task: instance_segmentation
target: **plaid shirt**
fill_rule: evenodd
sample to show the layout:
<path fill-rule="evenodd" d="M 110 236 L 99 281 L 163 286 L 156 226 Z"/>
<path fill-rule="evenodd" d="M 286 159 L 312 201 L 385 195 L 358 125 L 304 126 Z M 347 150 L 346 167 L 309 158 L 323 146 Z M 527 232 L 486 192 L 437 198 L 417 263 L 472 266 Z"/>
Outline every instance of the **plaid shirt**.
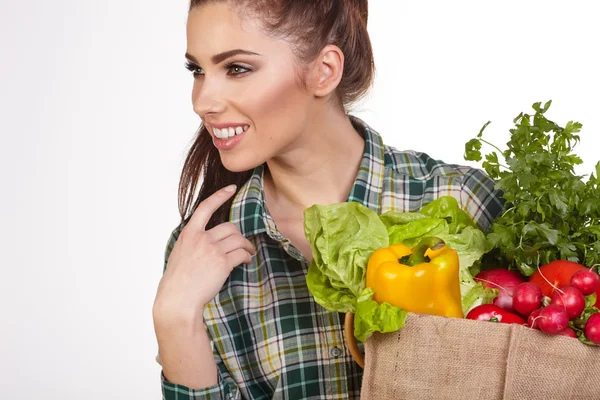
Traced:
<path fill-rule="evenodd" d="M 231 208 L 230 219 L 258 250 L 253 262 L 236 267 L 218 295 L 206 308 L 204 316 L 209 335 L 213 342 L 219 378 L 218 386 L 202 389 L 193 389 L 170 383 L 161 375 L 164 399 L 359 399 L 362 371 L 353 360 L 345 344 L 342 314 L 328 311 L 315 303 L 307 287 L 305 277 L 310 264 L 278 230 L 265 205 L 263 187 L 263 166 L 258 166 L 250 179 L 237 193 Z M 455 197 L 464 210 L 485 230 L 502 210 L 503 202 L 491 179 L 480 170 L 462 166 L 444 164 L 423 153 L 397 150 L 383 144 L 380 136 L 360 119 L 351 116 L 352 123 L 365 140 L 365 150 L 357 177 L 347 201 L 359 202 L 381 214 L 388 211 L 416 211 L 440 196 L 449 195 Z M 179 227 L 172 234 L 166 249 L 165 264 L 180 232 Z"/>

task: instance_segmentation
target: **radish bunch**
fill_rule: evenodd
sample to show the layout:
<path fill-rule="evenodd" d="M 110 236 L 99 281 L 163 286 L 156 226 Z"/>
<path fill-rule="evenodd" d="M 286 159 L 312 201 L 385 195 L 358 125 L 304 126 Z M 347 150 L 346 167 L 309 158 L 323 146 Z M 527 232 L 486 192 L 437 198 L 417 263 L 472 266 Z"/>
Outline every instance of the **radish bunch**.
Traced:
<path fill-rule="evenodd" d="M 503 269 L 496 269 L 484 271 L 476 276 L 475 280 L 487 287 L 498 289 L 499 293 L 493 304 L 510 313 L 518 314 L 527 320 L 527 326 L 552 335 L 561 335 L 578 338 L 575 329 L 584 333 L 589 342 L 600 345 L 600 315 L 595 308 L 586 308 L 586 297 L 595 293 L 598 289 L 600 279 L 598 274 L 592 268 L 580 270 L 572 275 L 568 285 L 560 288 L 557 287 L 544 277 L 545 281 L 554 289 L 552 297 L 545 297 L 538 283 L 530 282 L 524 282 L 524 278 L 516 272 Z"/>
<path fill-rule="evenodd" d="M 587 339 L 596 344 L 600 344 L 600 313 L 593 314 L 588 318 L 587 322 L 581 319 L 583 313 L 586 308 L 586 301 L 585 296 L 595 293 L 598 288 L 599 282 L 598 274 L 590 270 L 581 270 L 572 276 L 569 286 L 556 289 L 549 302 L 545 301 L 540 289 L 537 285 L 529 282 L 521 283 L 514 288 L 513 295 L 513 309 L 527 319 L 527 326 L 552 335 L 562 335 L 577 338 L 578 336 L 572 326 L 576 326 L 583 330 Z"/>

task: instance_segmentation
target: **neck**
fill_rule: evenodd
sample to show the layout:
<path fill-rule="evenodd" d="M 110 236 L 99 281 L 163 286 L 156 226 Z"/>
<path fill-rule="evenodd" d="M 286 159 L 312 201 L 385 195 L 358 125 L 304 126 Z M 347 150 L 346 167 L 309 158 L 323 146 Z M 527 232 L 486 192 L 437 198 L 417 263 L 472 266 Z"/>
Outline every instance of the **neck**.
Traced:
<path fill-rule="evenodd" d="M 315 204 L 327 205 L 346 201 L 357 175 L 364 150 L 364 139 L 357 133 L 346 115 L 340 112 L 326 117 L 315 119 L 293 145 L 281 155 L 267 162 L 268 169 L 265 173 L 265 190 L 268 205 L 272 212 L 283 211 L 296 214 Z"/>

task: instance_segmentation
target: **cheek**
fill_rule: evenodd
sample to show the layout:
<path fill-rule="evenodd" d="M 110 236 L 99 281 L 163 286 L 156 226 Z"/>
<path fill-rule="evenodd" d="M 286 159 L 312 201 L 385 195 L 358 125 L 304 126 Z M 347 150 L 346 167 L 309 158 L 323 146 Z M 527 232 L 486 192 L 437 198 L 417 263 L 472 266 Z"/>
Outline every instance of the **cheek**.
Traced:
<path fill-rule="evenodd" d="M 279 75 L 271 74 L 255 84 L 252 89 L 245 92 L 243 98 L 243 107 L 240 103 L 240 108 L 254 124 L 256 138 L 262 141 L 279 142 L 289 140 L 289 136 L 295 136 L 306 118 L 309 95 L 303 91 L 293 74 Z"/>
<path fill-rule="evenodd" d="M 272 73 L 265 73 L 250 82 L 241 90 L 241 84 L 236 91 L 236 95 L 229 97 L 233 108 L 244 116 L 251 123 L 252 133 L 245 139 L 245 143 L 234 152 L 221 152 L 222 163 L 231 171 L 241 171 L 251 169 L 278 155 L 292 143 L 305 128 L 309 115 L 309 111 L 311 96 L 303 90 L 294 74 L 287 75 Z"/>
<path fill-rule="evenodd" d="M 198 93 L 199 86 L 197 85 L 195 81 L 192 87 L 191 98 L 191 102 L 193 106 L 194 104 L 194 102 L 197 97 Z"/>
<path fill-rule="evenodd" d="M 203 118 L 201 114 L 197 108 L 197 103 L 196 101 L 198 97 L 200 86 L 198 85 L 196 80 L 194 78 L 194 81 L 191 92 L 191 103 L 193 111 L 197 114 Z"/>

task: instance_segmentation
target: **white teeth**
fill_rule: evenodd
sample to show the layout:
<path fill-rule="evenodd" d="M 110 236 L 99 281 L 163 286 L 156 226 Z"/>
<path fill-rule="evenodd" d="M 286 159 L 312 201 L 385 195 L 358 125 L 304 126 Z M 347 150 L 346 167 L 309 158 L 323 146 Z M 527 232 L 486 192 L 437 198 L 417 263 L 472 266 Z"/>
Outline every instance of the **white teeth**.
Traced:
<path fill-rule="evenodd" d="M 233 137 L 233 136 L 241 134 L 249 129 L 249 125 L 245 125 L 245 126 L 232 127 L 226 128 L 221 129 L 213 127 L 213 132 L 216 137 L 222 139 L 227 139 Z"/>

